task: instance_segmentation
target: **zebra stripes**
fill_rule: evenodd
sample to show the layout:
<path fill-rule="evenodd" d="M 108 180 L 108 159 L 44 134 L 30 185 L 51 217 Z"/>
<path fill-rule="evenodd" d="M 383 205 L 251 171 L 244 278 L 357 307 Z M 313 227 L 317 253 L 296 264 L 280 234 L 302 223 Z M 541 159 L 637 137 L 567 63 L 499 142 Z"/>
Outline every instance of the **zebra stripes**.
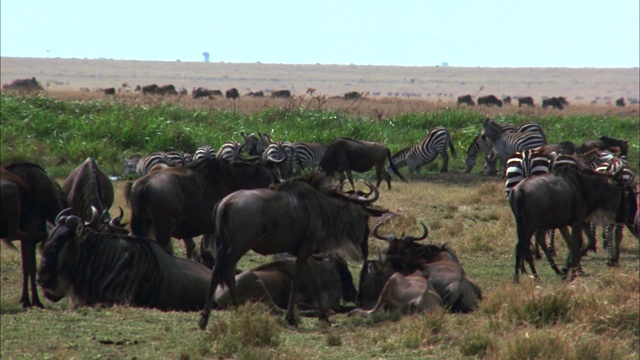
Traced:
<path fill-rule="evenodd" d="M 216 158 L 225 160 L 230 162 L 239 161 L 240 159 L 240 154 L 241 150 L 244 145 L 243 145 L 236 141 L 231 141 L 222 145 L 218 150 L 215 156 Z"/>
<path fill-rule="evenodd" d="M 327 148 L 327 146 L 323 144 L 319 143 L 307 142 L 294 142 L 293 144 L 295 156 L 295 162 L 297 166 L 296 174 L 300 174 L 303 168 L 307 168 L 312 171 L 319 167 L 320 161 L 324 155 Z"/>
<path fill-rule="evenodd" d="M 203 159 L 208 158 L 214 158 L 216 157 L 216 153 L 215 149 L 211 146 L 207 145 L 203 145 L 203 146 L 198 147 L 193 156 L 192 162 L 196 162 Z"/>
<path fill-rule="evenodd" d="M 430 131 L 430 133 L 419 143 L 411 147 L 403 149 L 392 156 L 391 161 L 398 169 L 408 165 L 410 176 L 415 172 L 420 176 L 420 167 L 431 162 L 436 158 L 439 153 L 443 160 L 441 172 L 443 173 L 448 171 L 448 165 L 449 157 L 447 151 L 447 145 L 450 149 L 453 157 L 456 157 L 455 149 L 451 140 L 449 132 L 443 126 L 438 126 Z"/>
<path fill-rule="evenodd" d="M 483 136 L 490 140 L 498 157 L 504 169 L 506 169 L 506 159 L 514 153 L 518 151 L 535 148 L 541 146 L 546 145 L 546 141 L 545 136 L 537 132 L 507 132 L 506 134 L 501 125 L 489 119 L 483 122 Z"/>
<path fill-rule="evenodd" d="M 281 179 L 287 179 L 291 177 L 293 173 L 293 166 L 295 155 L 295 149 L 292 143 L 287 141 L 277 141 L 277 142 L 269 144 L 262 154 L 263 161 L 268 162 L 275 163 L 280 172 Z"/>
<path fill-rule="evenodd" d="M 475 165 L 478 155 L 482 151 L 486 156 L 492 153 L 491 147 L 484 139 L 481 135 L 477 135 L 467 149 L 466 155 L 467 155 L 465 162 L 465 172 L 469 174 Z"/>
<path fill-rule="evenodd" d="M 168 166 L 186 166 L 190 161 L 190 154 L 180 151 L 171 151 L 167 152 L 159 151 L 160 152 L 155 152 L 146 156 L 135 155 L 125 159 L 125 169 L 123 173 L 123 176 L 136 173 L 140 176 L 143 176 L 149 173 L 154 166 L 161 164 Z"/>

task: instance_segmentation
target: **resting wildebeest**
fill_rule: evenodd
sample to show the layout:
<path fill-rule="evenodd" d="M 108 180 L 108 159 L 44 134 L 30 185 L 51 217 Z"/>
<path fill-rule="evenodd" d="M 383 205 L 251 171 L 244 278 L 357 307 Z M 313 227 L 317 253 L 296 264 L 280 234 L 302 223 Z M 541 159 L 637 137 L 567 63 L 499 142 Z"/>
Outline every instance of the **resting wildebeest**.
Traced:
<path fill-rule="evenodd" d="M 36 283 L 36 243 L 45 240 L 47 236 L 46 227 L 47 221 L 53 222 L 60 211 L 67 207 L 67 200 L 60 186 L 46 174 L 45 170 L 36 164 L 25 162 L 18 162 L 3 166 L 1 175 L 2 189 L 2 205 L 0 238 L 10 241 L 21 240 L 21 250 L 23 281 L 22 295 L 20 301 L 24 307 L 34 306 L 43 307 L 38 297 Z M 28 291 L 29 283 L 31 287 L 31 301 L 29 298 Z"/>
<path fill-rule="evenodd" d="M 290 90 L 277 90 L 271 92 L 271 98 L 287 98 L 287 99 L 291 97 L 291 93 Z"/>
<path fill-rule="evenodd" d="M 562 110 L 563 109 L 565 105 L 569 105 L 568 101 L 563 97 L 550 97 L 552 98 L 543 99 L 542 104 L 543 109 L 545 109 L 549 106 Z"/>
<path fill-rule="evenodd" d="M 461 105 L 462 104 L 466 104 L 470 106 L 475 106 L 475 103 L 471 95 L 467 94 L 468 95 L 464 95 L 458 96 L 457 101 L 457 106 Z"/>
<path fill-rule="evenodd" d="M 344 99 L 347 100 L 353 100 L 362 98 L 362 93 L 357 92 L 355 91 L 351 91 L 353 92 L 348 92 L 344 94 Z"/>
<path fill-rule="evenodd" d="M 354 286 L 352 277 L 346 261 L 338 257 L 321 257 L 311 256 L 308 260 L 301 276 L 301 286 L 296 297 L 296 303 L 300 309 L 308 310 L 310 315 L 317 316 L 318 298 L 322 301 L 325 308 L 338 312 L 342 312 L 341 299 L 350 302 L 356 303 L 357 291 Z M 247 301 L 264 301 L 273 309 L 280 312 L 287 307 L 292 282 L 295 275 L 295 258 L 287 258 L 266 263 L 248 271 L 235 275 L 235 289 L 238 303 L 243 303 Z M 227 308 L 233 306 L 233 301 L 228 287 L 223 287 L 219 284 L 214 295 L 214 302 L 220 308 Z M 316 296 L 312 276 L 318 277 L 321 293 Z"/>
<path fill-rule="evenodd" d="M 226 90 L 225 95 L 226 98 L 234 100 L 240 97 L 238 90 L 236 88 L 233 88 Z"/>
<path fill-rule="evenodd" d="M 534 105 L 534 101 L 532 97 L 530 96 L 527 96 L 523 97 L 519 97 L 518 100 L 518 106 L 520 107 L 523 105 L 527 105 L 533 107 Z"/>
<path fill-rule="evenodd" d="M 84 219 L 91 219 L 92 207 L 95 207 L 99 214 L 107 214 L 114 201 L 114 190 L 111 181 L 107 175 L 99 169 L 95 161 L 92 157 L 88 157 L 85 161 L 73 170 L 63 183 L 62 188 L 67 197 L 68 202 L 74 214 L 79 216 Z"/>
<path fill-rule="evenodd" d="M 154 239 L 164 248 L 171 252 L 171 236 L 184 239 L 213 232 L 211 216 L 215 204 L 225 196 L 237 190 L 266 187 L 275 182 L 276 176 L 274 170 L 261 162 L 238 162 L 232 163 L 216 158 L 206 158 L 185 167 L 169 167 L 152 172 L 132 183 L 125 184 L 125 195 L 132 212 L 130 224 L 132 235 Z M 191 258 L 195 245 L 188 242 L 187 257 Z"/>
<path fill-rule="evenodd" d="M 515 270 L 514 281 L 518 282 L 520 270 L 524 270 L 524 260 L 528 263 L 534 277 L 538 277 L 533 260 L 531 250 L 531 237 L 536 230 L 547 230 L 568 226 L 572 227 L 571 237 L 567 259 L 567 269 L 570 273 L 569 277 L 580 271 L 580 264 L 583 226 L 588 221 L 603 225 L 615 223 L 632 223 L 637 207 L 633 190 L 622 185 L 622 170 L 612 175 L 598 173 L 588 169 L 579 169 L 572 166 L 566 166 L 555 170 L 554 172 L 524 179 L 512 192 L 508 200 L 516 221 L 517 235 Z"/>
<path fill-rule="evenodd" d="M 494 95 L 486 95 L 488 96 L 483 96 L 478 98 L 477 103 L 479 106 L 483 105 L 487 106 L 491 105 L 495 105 L 501 108 L 503 104 L 501 100 Z"/>
<path fill-rule="evenodd" d="M 619 148 L 619 156 L 628 156 L 629 140 L 621 140 L 612 138 L 605 136 L 603 136 L 596 140 L 588 140 L 582 143 L 577 149 L 577 153 L 586 153 L 593 149 L 604 150 L 608 150 L 612 151 Z"/>
<path fill-rule="evenodd" d="M 232 299 L 236 304 L 234 275 L 236 264 L 245 253 L 251 250 L 263 255 L 287 252 L 297 257 L 294 276 L 289 297 L 286 319 L 291 325 L 295 324 L 295 298 L 306 261 L 311 254 L 338 252 L 346 258 L 361 260 L 368 252 L 368 217 L 383 215 L 387 210 L 371 205 L 379 198 L 379 192 L 371 184 L 366 183 L 374 195 L 369 198 L 342 192 L 335 186 L 333 178 L 321 173 L 313 173 L 307 176 L 295 178 L 268 189 L 241 190 L 228 195 L 217 204 L 213 212 L 215 262 L 206 305 L 199 325 L 201 330 L 205 329 L 210 315 L 214 291 L 220 283 L 229 287 Z M 329 322 L 328 317 L 322 301 L 318 301 L 319 320 Z M 312 276 L 317 295 L 319 286 L 316 276 Z"/>
<path fill-rule="evenodd" d="M 360 172 L 364 172 L 369 170 L 375 166 L 376 176 L 377 181 L 376 186 L 378 188 L 383 178 L 387 181 L 389 191 L 391 188 L 391 177 L 383 165 L 388 158 L 391 170 L 402 180 L 406 182 L 406 179 L 402 176 L 397 168 L 391 160 L 391 152 L 385 145 L 374 142 L 363 141 L 359 141 L 344 137 L 335 140 L 328 146 L 320 163 L 320 168 L 329 175 L 333 176 L 336 172 L 340 172 L 340 182 L 343 182 L 345 177 L 344 172 L 346 172 L 347 177 L 353 188 L 355 188 L 353 180 L 352 171 Z"/>
<path fill-rule="evenodd" d="M 428 234 L 426 226 L 422 223 L 423 233 L 420 237 L 404 236 L 400 240 L 394 235 L 379 235 L 378 230 L 382 223 L 374 228 L 373 233 L 376 238 L 390 242 L 383 260 L 380 254 L 377 261 L 367 261 L 360 272 L 360 288 L 358 298 L 358 307 L 373 310 L 367 311 L 356 311 L 367 313 L 373 312 L 383 306 L 397 306 L 404 310 L 435 310 L 442 306 L 453 312 L 470 312 L 477 308 L 479 302 L 482 298 L 482 293 L 479 287 L 463 270 L 456 255 L 448 246 L 424 245 L 414 243 L 426 238 Z"/>
<path fill-rule="evenodd" d="M 56 302 L 69 294 L 72 308 L 102 304 L 107 305 L 121 304 L 136 307 L 156 308 L 162 310 L 194 311 L 202 308 L 206 299 L 207 288 L 211 272 L 203 265 L 191 260 L 172 256 L 152 240 L 128 236 L 120 236 L 107 232 L 95 232 L 91 226 L 96 220 L 87 223 L 75 215 L 59 215 L 45 245 L 38 272 L 38 283 L 42 288 L 47 299 Z"/>

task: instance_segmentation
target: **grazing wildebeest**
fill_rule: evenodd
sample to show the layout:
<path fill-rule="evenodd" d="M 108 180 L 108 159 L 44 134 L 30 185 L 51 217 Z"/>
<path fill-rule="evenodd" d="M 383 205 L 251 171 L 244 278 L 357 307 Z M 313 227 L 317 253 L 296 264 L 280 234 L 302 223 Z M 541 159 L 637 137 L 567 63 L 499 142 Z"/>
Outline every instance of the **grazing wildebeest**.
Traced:
<path fill-rule="evenodd" d="M 225 91 L 225 98 L 234 100 L 240 97 L 240 95 L 237 89 L 236 88 L 232 88 Z"/>
<path fill-rule="evenodd" d="M 178 93 L 175 88 L 175 86 L 171 84 L 167 84 L 159 87 L 156 90 L 156 94 L 161 95 L 178 95 Z"/>
<path fill-rule="evenodd" d="M 215 204 L 225 196 L 236 190 L 266 187 L 275 182 L 276 176 L 273 169 L 260 162 L 253 163 L 241 162 L 230 163 L 225 160 L 217 158 L 207 158 L 184 167 L 169 167 L 152 172 L 125 186 L 125 196 L 131 207 L 132 214 L 130 224 L 132 235 L 156 240 L 164 248 L 171 252 L 171 237 L 185 239 L 204 234 L 213 232 L 213 225 L 210 219 Z M 195 245 L 191 242 L 187 242 L 187 257 L 191 258 Z"/>
<path fill-rule="evenodd" d="M 503 104 L 502 100 L 501 100 L 494 95 L 486 95 L 488 96 L 483 96 L 478 98 L 477 103 L 479 106 L 483 105 L 487 106 L 491 105 L 495 105 L 501 108 Z"/>
<path fill-rule="evenodd" d="M 206 294 L 211 273 L 207 267 L 194 261 L 172 256 L 152 240 L 128 236 L 120 236 L 107 232 L 96 232 L 93 227 L 94 219 L 88 223 L 76 216 L 60 214 L 55 227 L 51 232 L 44 248 L 38 272 L 38 283 L 42 288 L 47 299 L 57 302 L 68 294 L 71 298 L 72 308 L 102 304 L 107 305 L 121 304 L 136 307 L 156 308 L 162 310 L 194 311 L 202 308 L 206 299 Z"/>
<path fill-rule="evenodd" d="M 156 84 L 150 84 L 152 85 L 147 85 L 142 87 L 141 90 L 143 94 L 143 95 L 152 94 L 156 94 L 159 88 L 160 87 Z"/>
<path fill-rule="evenodd" d="M 115 92 L 115 88 L 111 87 L 109 88 L 107 88 L 103 89 L 105 95 L 115 95 L 116 91 Z"/>
<path fill-rule="evenodd" d="M 213 90 L 208 89 L 203 87 L 197 87 L 199 88 L 194 88 L 192 91 L 192 98 L 196 99 L 206 97 L 210 99 L 214 98 Z"/>
<path fill-rule="evenodd" d="M 271 92 L 271 98 L 289 98 L 291 97 L 291 93 L 290 90 L 277 90 Z"/>
<path fill-rule="evenodd" d="M 387 181 L 389 191 L 391 188 L 391 177 L 383 165 L 388 158 L 391 170 L 402 180 L 406 182 L 406 179 L 402 176 L 397 168 L 391 160 L 391 152 L 385 145 L 375 142 L 359 141 L 344 137 L 340 137 L 329 144 L 320 163 L 320 169 L 333 177 L 336 171 L 340 173 L 340 182 L 344 182 L 344 171 L 350 183 L 355 188 L 353 180 L 352 171 L 360 172 L 364 172 L 369 170 L 375 166 L 376 176 L 377 181 L 376 186 L 378 188 L 383 178 Z"/>
<path fill-rule="evenodd" d="M 2 88 L 5 91 L 24 93 L 45 91 L 44 89 L 37 81 L 34 76 L 30 79 L 15 79 L 12 83 L 8 84 L 3 84 Z"/>
<path fill-rule="evenodd" d="M 471 106 L 475 106 L 475 103 L 471 95 L 467 94 L 468 95 L 464 95 L 458 96 L 457 101 L 457 106 L 464 104 Z"/>
<path fill-rule="evenodd" d="M 96 208 L 99 214 L 107 214 L 114 201 L 114 191 L 113 186 L 109 178 L 97 165 L 95 161 L 92 157 L 88 157 L 85 161 L 73 170 L 63 183 L 62 188 L 67 197 L 68 203 L 74 214 L 79 216 L 84 219 L 91 219 L 92 207 Z"/>
<path fill-rule="evenodd" d="M 508 200 L 516 221 L 517 235 L 515 270 L 514 281 L 518 282 L 520 270 L 524 270 L 524 260 L 528 263 L 534 277 L 538 277 L 531 253 L 531 237 L 536 230 L 547 230 L 568 226 L 572 227 L 567 264 L 567 270 L 570 278 L 580 270 L 581 246 L 584 223 L 588 221 L 603 225 L 615 223 L 632 223 L 637 206 L 633 190 L 622 185 L 622 172 L 620 171 L 612 175 L 597 173 L 588 169 L 578 169 L 569 165 L 555 170 L 551 173 L 526 178 L 513 190 Z"/>
<path fill-rule="evenodd" d="M 344 94 L 344 99 L 347 100 L 353 100 L 362 98 L 362 93 L 357 92 L 355 91 L 351 91 L 353 92 L 348 92 Z"/>
<path fill-rule="evenodd" d="M 552 98 L 543 99 L 542 101 L 542 105 L 543 109 L 545 109 L 549 106 L 561 110 L 565 107 L 563 106 L 569 105 L 568 101 L 563 97 L 550 97 Z"/>
<path fill-rule="evenodd" d="M 367 261 L 363 267 L 360 276 L 360 288 L 358 300 L 358 307 L 369 309 L 376 304 L 374 310 L 383 305 L 399 305 L 404 309 L 411 310 L 411 306 L 421 305 L 427 308 L 415 310 L 434 310 L 442 306 L 453 312 L 470 312 L 477 308 L 479 302 L 482 298 L 482 293 L 479 287 L 463 270 L 456 255 L 448 246 L 422 245 L 414 242 L 427 238 L 428 232 L 426 226 L 422 224 L 423 232 L 422 236 L 403 236 L 400 240 L 394 235 L 379 235 L 378 230 L 383 223 L 379 223 L 374 229 L 373 233 L 376 238 L 390 242 L 386 250 L 384 260 L 380 255 L 378 261 Z M 432 288 L 439 297 L 434 297 Z M 427 282 L 419 278 L 424 277 Z"/>
<path fill-rule="evenodd" d="M 301 284 L 296 300 L 299 309 L 310 311 L 313 316 L 317 316 L 317 302 L 320 298 L 325 308 L 338 312 L 342 312 L 341 299 L 350 302 L 356 303 L 357 291 L 354 286 L 352 277 L 345 260 L 338 257 L 321 257 L 311 256 L 308 260 L 301 276 Z M 295 275 L 296 258 L 289 258 L 266 263 L 248 271 L 235 275 L 235 289 L 238 303 L 243 303 L 247 301 L 263 301 L 280 312 L 287 307 L 292 282 Z M 227 308 L 233 306 L 233 301 L 228 287 L 223 287 L 219 285 L 214 293 L 214 302 L 220 308 Z M 319 297 L 315 292 L 312 276 L 317 276 L 321 293 Z"/>
<path fill-rule="evenodd" d="M 612 138 L 605 136 L 603 136 L 596 140 L 588 140 L 582 143 L 577 149 L 577 153 L 586 153 L 593 149 L 604 150 L 609 150 L 613 152 L 615 148 L 619 149 L 619 156 L 628 156 L 629 140 L 621 140 Z"/>
<path fill-rule="evenodd" d="M 262 91 L 258 91 L 254 92 L 252 91 L 248 93 L 247 92 L 246 96 L 258 98 L 260 98 L 264 97 L 264 92 Z"/>
<path fill-rule="evenodd" d="M 296 322 L 294 312 L 295 300 L 302 271 L 309 256 L 320 253 L 338 252 L 348 259 L 361 259 L 368 251 L 367 239 L 369 234 L 368 222 L 369 216 L 380 216 L 388 211 L 371 205 L 379 198 L 379 192 L 370 183 L 366 184 L 375 195 L 369 198 L 342 192 L 334 184 L 334 178 L 321 173 L 313 173 L 305 177 L 294 178 L 269 189 L 241 190 L 228 195 L 217 204 L 213 212 L 215 261 L 207 302 L 199 324 L 201 331 L 206 327 L 211 309 L 213 294 L 219 283 L 228 286 L 235 304 L 235 293 L 234 272 L 238 261 L 249 249 L 264 255 L 288 252 L 297 257 L 294 276 L 289 297 L 286 319 L 293 326 Z M 329 321 L 322 301 L 317 301 L 320 321 Z M 314 285 L 319 295 L 317 277 L 312 275 Z"/>
<path fill-rule="evenodd" d="M 523 97 L 519 97 L 518 100 L 518 106 L 520 107 L 523 105 L 527 105 L 532 107 L 535 106 L 534 103 L 534 99 L 530 96 L 527 96 Z"/>
<path fill-rule="evenodd" d="M 20 240 L 23 278 L 23 287 L 20 301 L 23 307 L 37 306 L 43 307 L 38 297 L 36 283 L 36 243 L 45 240 L 47 236 L 46 227 L 46 221 L 53 222 L 60 211 L 67 207 L 67 200 L 60 186 L 46 174 L 45 170 L 36 164 L 25 162 L 18 162 L 3 166 L 1 175 L 2 189 L 2 207 L 0 237 L 6 241 Z M 31 285 L 31 301 L 29 297 L 29 285 Z"/>
<path fill-rule="evenodd" d="M 626 106 L 626 102 L 624 98 L 625 97 L 621 97 L 617 99 L 615 103 L 617 107 L 622 107 Z"/>
<path fill-rule="evenodd" d="M 512 102 L 511 96 L 506 96 L 505 98 L 504 96 L 502 100 L 503 104 L 507 105 L 511 105 L 511 100 Z"/>

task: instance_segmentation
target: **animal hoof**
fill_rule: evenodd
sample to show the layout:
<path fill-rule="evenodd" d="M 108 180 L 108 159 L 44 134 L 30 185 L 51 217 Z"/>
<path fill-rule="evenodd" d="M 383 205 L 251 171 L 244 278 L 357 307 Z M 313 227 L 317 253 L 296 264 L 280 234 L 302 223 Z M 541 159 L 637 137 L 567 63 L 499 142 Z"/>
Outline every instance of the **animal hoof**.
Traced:
<path fill-rule="evenodd" d="M 210 316 L 203 314 L 199 322 L 199 329 L 201 330 L 205 330 L 208 323 L 208 317 Z"/>

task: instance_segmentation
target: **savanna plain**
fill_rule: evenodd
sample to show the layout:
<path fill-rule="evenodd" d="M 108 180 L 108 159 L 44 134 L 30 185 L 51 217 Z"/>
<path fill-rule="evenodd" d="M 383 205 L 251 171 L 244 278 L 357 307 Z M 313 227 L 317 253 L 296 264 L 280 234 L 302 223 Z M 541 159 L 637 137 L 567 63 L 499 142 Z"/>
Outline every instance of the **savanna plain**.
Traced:
<path fill-rule="evenodd" d="M 428 243 L 451 245 L 466 271 L 481 286 L 484 296 L 479 308 L 471 314 L 438 313 L 405 315 L 390 311 L 367 318 L 331 315 L 331 326 L 322 325 L 316 318 L 303 318 L 296 329 L 258 303 L 244 305 L 234 310 L 213 312 L 207 330 L 197 330 L 198 312 L 167 312 L 123 306 L 71 309 L 66 299 L 54 304 L 45 300 L 45 309 L 23 309 L 19 302 L 22 281 L 20 253 L 2 245 L 0 306 L 1 354 L 2 359 L 198 359 L 221 358 L 258 359 L 472 359 L 637 359 L 640 352 L 640 242 L 625 228 L 620 267 L 610 269 L 606 264 L 608 256 L 598 233 L 598 252 L 582 259 L 585 274 L 570 283 L 557 277 L 544 260 L 538 261 L 539 282 L 526 277 L 513 285 L 515 224 L 504 195 L 504 179 L 483 174 L 480 161 L 469 175 L 464 172 L 465 149 L 481 130 L 480 119 L 490 117 L 502 123 L 539 122 L 551 143 L 569 140 L 577 143 L 605 135 L 630 141 L 629 166 L 638 174 L 638 104 L 619 108 L 601 101 L 591 105 L 594 98 L 638 97 L 637 69 L 627 69 L 629 85 L 624 89 L 613 89 L 621 69 L 593 69 L 579 73 L 583 86 L 573 87 L 572 70 L 561 69 L 546 77 L 543 69 L 526 69 L 536 72 L 536 88 L 526 88 L 507 68 L 508 80 L 502 80 L 497 69 L 464 69 L 464 79 L 439 84 L 435 94 L 401 98 L 386 94 L 397 92 L 393 81 L 356 91 L 382 92 L 384 96 L 348 101 L 323 97 L 346 92 L 344 77 L 316 75 L 305 82 L 300 74 L 293 99 L 192 99 L 188 97 L 152 97 L 122 92 L 111 98 L 97 93 L 81 93 L 78 88 L 115 86 L 126 81 L 135 84 L 131 71 L 143 73 L 162 66 L 174 79 L 147 77 L 139 83 L 172 83 L 184 87 L 241 88 L 233 79 L 242 77 L 250 90 L 292 88 L 285 75 L 305 66 L 276 66 L 262 73 L 251 72 L 256 67 L 269 69 L 267 64 L 217 66 L 207 80 L 185 63 L 126 64 L 127 70 L 113 70 L 125 65 L 117 61 L 75 60 L 88 63 L 86 69 L 55 59 L 31 61 L 2 58 L 2 82 L 33 77 L 52 81 L 41 95 L 1 94 L 1 164 L 24 159 L 39 163 L 60 182 L 88 156 L 93 156 L 104 171 L 115 176 L 122 174 L 122 156 L 171 149 L 190 151 L 205 143 L 217 147 L 228 140 L 241 140 L 239 132 L 268 132 L 274 140 L 329 142 L 340 136 L 385 143 L 393 152 L 418 142 L 435 126 L 444 126 L 450 131 L 457 154 L 449 163 L 449 173 L 440 174 L 441 158 L 426 166 L 421 176 L 410 177 L 406 184 L 393 177 L 391 191 L 381 186 L 379 204 L 399 214 L 382 227 L 385 233 L 420 233 L 418 222 L 423 221 L 429 229 Z M 563 110 L 504 106 L 500 108 L 457 107 L 447 94 L 475 93 L 482 87 L 481 93 L 544 96 L 566 95 L 571 104 Z M 116 207 L 123 206 L 126 221 L 130 213 L 122 192 L 126 179 L 115 180 Z M 248 269 L 270 260 L 251 252 L 240 261 L 239 268 Z M 411 73 L 397 75 L 410 85 L 429 80 L 418 76 L 420 69 L 410 69 Z M 357 75 L 364 83 L 381 75 L 373 67 Z M 370 238 L 370 258 L 386 245 L 382 241 Z M 325 73 L 365 70 L 354 67 L 328 66 Z M 563 263 L 567 247 L 559 239 L 557 261 Z M 349 263 L 356 287 L 361 263 Z M 184 256 L 182 242 L 173 243 L 177 256 Z M 361 178 L 373 180 L 373 173 L 359 174 Z M 304 94 L 309 86 L 317 89 L 316 94 Z M 460 81 L 474 86 L 461 89 Z"/>

